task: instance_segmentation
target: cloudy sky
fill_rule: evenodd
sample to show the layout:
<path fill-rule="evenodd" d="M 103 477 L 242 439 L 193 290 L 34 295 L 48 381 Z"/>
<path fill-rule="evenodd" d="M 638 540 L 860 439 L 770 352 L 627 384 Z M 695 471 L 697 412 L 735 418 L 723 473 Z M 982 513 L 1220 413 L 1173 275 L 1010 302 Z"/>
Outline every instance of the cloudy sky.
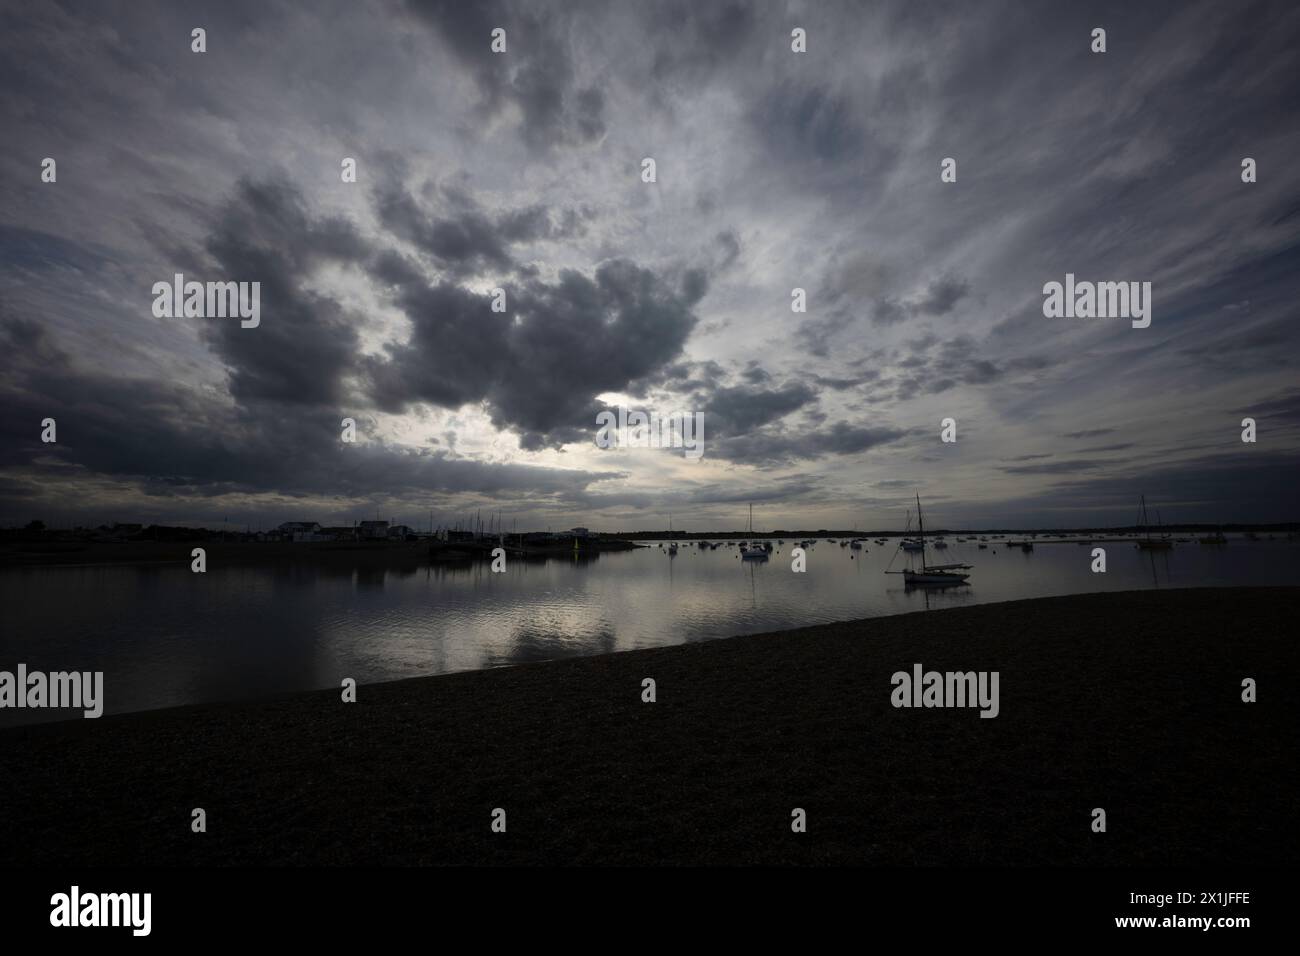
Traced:
<path fill-rule="evenodd" d="M 1130 523 L 1143 492 L 1167 520 L 1295 520 L 1300 441 L 1296 264 L 1300 263 L 1300 8 L 1293 4 L 1156 3 L 492 2 L 5 3 L 0 8 L 0 351 L 0 523 L 140 521 L 269 525 L 297 517 L 336 524 L 378 515 L 425 526 L 482 509 L 525 527 L 676 528 L 742 527 L 750 500 L 762 527 L 897 527 L 914 492 L 946 526 Z M 1070 272 L 1082 279 L 1152 282 L 1153 322 L 1044 318 L 1042 286 Z M 261 282 L 261 325 L 242 329 L 237 319 L 154 317 L 152 286 L 180 272 L 188 279 Z M 594 445 L 596 412 L 611 407 L 704 413 L 704 454 Z M 1244 416 L 1258 420 L 1258 443 L 1240 441 Z M 1257 160 L 1258 183 L 1241 182 L 1242 157 Z M 1107 53 L 1090 52 L 1092 28 L 1106 28 Z M 358 442 L 341 442 L 341 418 L 357 420 Z M 943 158 L 957 160 L 957 183 L 940 182 Z M 207 53 L 191 52 L 192 28 L 207 30 Z M 939 441 L 944 417 L 957 420 L 957 442 Z M 807 53 L 791 52 L 793 28 L 807 30 Z M 490 310 L 492 288 L 506 289 L 507 312 Z M 57 420 L 57 443 L 40 441 L 44 418 Z M 342 182 L 342 158 L 356 158 L 357 182 Z M 807 313 L 791 311 L 793 288 L 807 290 Z M 57 182 L 41 182 L 43 158 L 57 160 Z M 489 49 L 495 27 L 506 30 L 506 54 Z M 656 160 L 657 183 L 641 181 L 644 157 Z"/>

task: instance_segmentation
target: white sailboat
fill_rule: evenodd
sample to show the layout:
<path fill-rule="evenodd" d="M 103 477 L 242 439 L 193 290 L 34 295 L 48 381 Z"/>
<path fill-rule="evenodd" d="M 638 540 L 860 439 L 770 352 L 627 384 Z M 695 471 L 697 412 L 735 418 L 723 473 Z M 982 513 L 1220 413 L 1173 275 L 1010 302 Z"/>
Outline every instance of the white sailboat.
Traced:
<path fill-rule="evenodd" d="M 929 586 L 948 586 L 965 584 L 970 575 L 964 572 L 972 567 L 967 564 L 958 563 L 939 565 L 930 565 L 926 563 L 923 517 L 918 494 L 917 498 L 918 512 L 918 544 L 922 557 L 920 570 L 908 568 L 901 571 L 886 570 L 886 574 L 902 574 L 906 585 Z"/>

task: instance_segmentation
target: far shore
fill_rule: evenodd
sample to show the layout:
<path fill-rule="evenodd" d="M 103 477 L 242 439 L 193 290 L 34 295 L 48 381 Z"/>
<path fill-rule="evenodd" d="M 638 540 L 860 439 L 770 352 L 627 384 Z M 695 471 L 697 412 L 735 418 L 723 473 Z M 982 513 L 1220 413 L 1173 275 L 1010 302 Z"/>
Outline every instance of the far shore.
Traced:
<path fill-rule="evenodd" d="M 1294 639 L 1300 588 L 1232 588 L 1088 594 L 924 612 L 675 646 L 361 686 L 356 703 L 343 703 L 337 688 L 242 704 L 215 704 L 0 730 L 0 865 L 605 864 L 1134 865 L 1293 865 L 1300 856 L 1296 730 L 1300 722 L 1300 643 Z M 998 671 L 1000 712 L 989 720 L 970 708 L 896 708 L 891 675 L 917 666 L 942 671 Z M 191 833 L 191 811 L 206 810 L 207 833 Z M 1258 684 L 1258 703 L 1241 700 L 1246 677 Z M 507 813 L 507 833 L 490 829 L 496 807 Z M 790 829 L 794 809 L 806 812 L 807 833 Z M 1094 809 L 1107 812 L 1107 832 L 1093 832 Z M 644 679 L 655 680 L 656 702 L 642 700 Z"/>
<path fill-rule="evenodd" d="M 254 542 L 211 539 L 161 541 L 73 542 L 6 544 L 0 547 L 0 567 L 63 567 L 117 565 L 173 565 L 189 568 L 193 548 L 203 548 L 209 566 L 315 564 L 348 564 L 367 567 L 411 567 L 433 562 L 489 560 L 495 542 L 444 543 L 427 540 L 411 541 Z M 508 555 L 522 558 L 577 554 L 588 556 L 610 551 L 635 549 L 643 546 L 626 540 L 593 538 L 580 541 L 576 550 L 571 539 L 550 545 L 521 547 L 508 540 L 505 545 Z"/>

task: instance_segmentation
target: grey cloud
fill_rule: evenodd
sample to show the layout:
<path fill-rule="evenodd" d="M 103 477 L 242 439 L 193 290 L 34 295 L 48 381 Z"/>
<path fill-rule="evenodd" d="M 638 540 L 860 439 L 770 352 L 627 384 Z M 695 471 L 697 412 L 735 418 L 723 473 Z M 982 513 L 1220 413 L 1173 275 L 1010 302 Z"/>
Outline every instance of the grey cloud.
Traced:
<path fill-rule="evenodd" d="M 450 215 L 437 215 L 425 209 L 410 192 L 398 183 L 391 183 L 374 190 L 374 207 L 381 223 L 396 236 L 407 241 L 455 273 L 489 270 L 512 271 L 518 267 L 508 247 L 515 244 L 564 238 L 581 230 L 590 211 L 567 210 L 557 223 L 550 210 L 538 203 L 492 217 L 466 197 L 454 196 Z"/>
<path fill-rule="evenodd" d="M 702 408 L 711 433 L 718 437 L 741 435 L 777 420 L 815 401 L 816 393 L 806 385 L 796 383 L 773 389 L 742 386 L 716 388 Z"/>
<path fill-rule="evenodd" d="M 366 371 L 372 393 L 381 408 L 396 412 L 422 400 L 450 408 L 482 400 L 498 427 L 518 429 L 527 449 L 578 440 L 584 429 L 594 429 L 598 393 L 623 389 L 676 359 L 697 320 L 686 297 L 670 288 L 660 277 L 625 260 L 601 263 L 593 279 L 573 270 L 563 272 L 555 284 L 533 279 L 509 290 L 510 313 L 492 313 L 489 299 L 445 282 L 431 287 L 419 280 L 400 287 L 395 300 L 410 320 L 413 331 L 408 342 L 388 345 L 385 357 L 367 359 Z"/>
<path fill-rule="evenodd" d="M 1033 465 L 1002 466 L 1001 470 L 1009 474 L 1026 475 L 1055 474 L 1064 474 L 1095 469 L 1107 463 L 1101 461 L 1081 459 L 1073 459 Z"/>
<path fill-rule="evenodd" d="M 709 441 L 708 455 L 732 461 L 767 466 L 773 466 L 837 455 L 854 455 L 897 441 L 907 434 L 904 430 L 883 426 L 858 426 L 841 421 L 825 429 L 758 429 Z"/>
<path fill-rule="evenodd" d="M 202 279 L 260 282 L 261 325 L 253 329 L 243 328 L 238 320 L 204 319 L 203 335 L 230 370 L 230 393 L 240 402 L 270 400 L 294 404 L 338 403 L 342 399 L 345 373 L 352 367 L 358 348 L 357 321 L 337 301 L 312 289 L 310 279 L 316 267 L 329 261 L 356 265 L 370 253 L 367 245 L 347 221 L 311 217 L 299 192 L 283 181 L 243 182 L 227 206 L 205 247 L 216 263 L 216 274 Z"/>
<path fill-rule="evenodd" d="M 893 325 L 918 316 L 941 316 L 950 313 L 962 299 L 970 293 L 969 281 L 959 277 L 946 275 L 931 280 L 921 292 L 909 298 L 882 297 L 873 302 L 872 321 L 879 325 Z"/>
<path fill-rule="evenodd" d="M 564 497 L 596 481 L 617 477 L 619 472 L 589 472 L 457 459 L 440 452 L 418 452 L 371 443 L 346 446 L 339 440 L 339 415 L 336 411 L 308 413 L 279 404 L 263 403 L 252 413 L 233 415 L 222 401 L 181 384 L 117 377 L 79 366 L 32 321 L 10 317 L 0 324 L 0 344 L 12 357 L 0 391 L 6 411 L 0 422 L 0 457 L 15 482 L 25 477 L 36 486 L 79 478 L 89 484 L 130 489 L 192 509 L 184 501 L 225 496 L 245 499 L 268 494 L 287 496 L 343 496 L 350 500 L 464 492 Z M 48 415 L 59 423 L 59 442 L 52 446 L 41 443 L 35 424 Z M 0 498 L 6 517 L 17 516 Z"/>
<path fill-rule="evenodd" d="M 489 111 L 497 112 L 508 102 L 518 106 L 524 119 L 520 134 L 529 145 L 543 147 L 578 145 L 599 140 L 606 132 L 605 97 L 598 86 L 579 86 L 563 25 L 553 10 L 499 0 L 466 3 L 455 0 L 408 0 L 407 6 L 457 60 L 472 71 Z M 499 27 L 507 31 L 507 53 L 495 55 L 490 48 L 492 30 Z M 581 15 L 581 8 L 576 3 L 568 7 L 569 15 Z"/>

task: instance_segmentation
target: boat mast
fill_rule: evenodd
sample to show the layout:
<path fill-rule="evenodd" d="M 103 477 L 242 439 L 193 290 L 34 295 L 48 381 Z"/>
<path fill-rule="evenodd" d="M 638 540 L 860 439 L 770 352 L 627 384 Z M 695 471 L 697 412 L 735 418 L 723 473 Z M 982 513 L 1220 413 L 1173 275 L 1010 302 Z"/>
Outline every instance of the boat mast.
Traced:
<path fill-rule="evenodd" d="M 925 544 L 922 512 L 919 500 L 919 493 L 917 493 L 916 499 L 918 507 L 918 519 L 919 537 L 921 545 L 922 561 L 922 571 L 926 567 Z"/>

